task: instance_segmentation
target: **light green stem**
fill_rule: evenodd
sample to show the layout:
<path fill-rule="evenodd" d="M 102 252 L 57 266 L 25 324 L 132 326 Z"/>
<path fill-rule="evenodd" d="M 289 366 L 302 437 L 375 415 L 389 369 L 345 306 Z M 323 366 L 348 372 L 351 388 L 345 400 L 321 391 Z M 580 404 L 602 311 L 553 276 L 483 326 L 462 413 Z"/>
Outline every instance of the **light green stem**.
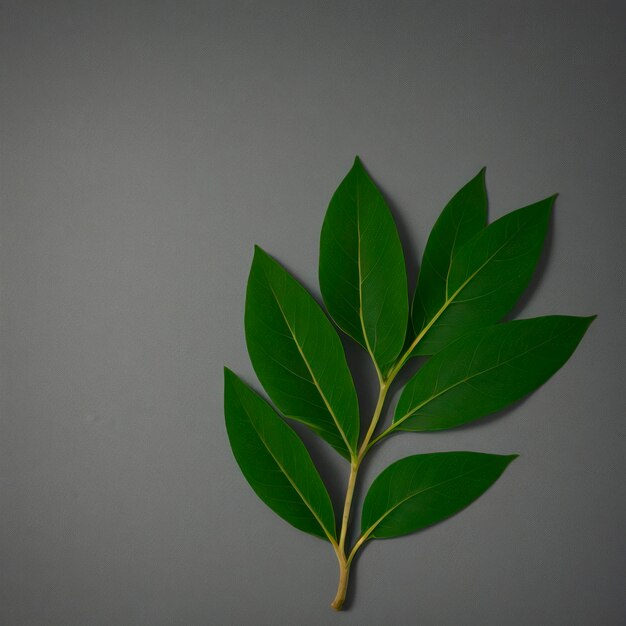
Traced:
<path fill-rule="evenodd" d="M 345 499 L 339 543 L 339 549 L 341 554 L 345 557 L 345 545 L 353 496 L 358 472 L 359 463 L 357 459 L 351 463 L 351 467 Z"/>
<path fill-rule="evenodd" d="M 381 416 L 388 390 L 393 381 L 411 355 L 416 346 L 439 316 L 440 311 L 418 335 L 409 347 L 401 356 L 389 372 L 386 377 L 382 376 L 377 366 L 377 372 L 380 384 L 378 400 L 367 432 L 360 446 L 357 456 L 352 458 L 350 471 L 344 504 L 339 543 L 335 548 L 338 558 L 340 571 L 339 582 L 336 596 L 331 605 L 335 610 L 341 610 L 345 600 L 351 564 L 358 551 L 369 538 L 369 532 L 361 535 L 348 555 L 346 548 L 346 542 L 353 497 L 359 468 L 363 459 L 371 447 L 394 430 L 395 425 L 393 424 L 377 437 L 372 439 Z"/>
<path fill-rule="evenodd" d="M 338 611 L 342 609 L 346 595 L 349 576 L 349 564 L 345 561 L 340 562 L 340 571 L 338 589 L 335 597 L 331 605 L 332 608 Z"/>
<path fill-rule="evenodd" d="M 341 610 L 345 597 L 349 576 L 350 565 L 354 556 L 354 548 L 349 559 L 346 554 L 346 542 L 350 516 L 356 481 L 360 465 L 368 449 L 368 445 L 374 433 L 382 412 L 389 384 L 381 381 L 379 396 L 370 425 L 356 457 L 352 460 L 346 493 L 338 549 L 336 550 L 340 569 L 339 583 L 336 596 L 331 605 L 335 610 Z"/>

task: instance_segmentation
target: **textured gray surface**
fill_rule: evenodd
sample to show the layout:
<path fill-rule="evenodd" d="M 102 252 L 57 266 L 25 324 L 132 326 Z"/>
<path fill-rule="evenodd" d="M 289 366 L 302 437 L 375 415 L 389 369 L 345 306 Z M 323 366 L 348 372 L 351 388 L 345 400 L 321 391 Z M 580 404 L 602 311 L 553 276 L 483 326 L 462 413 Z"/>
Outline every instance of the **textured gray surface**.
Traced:
<path fill-rule="evenodd" d="M 0 12 L 2 134 L 1 235 L 1 433 L 0 620 L 1 624 L 360 625 L 615 625 L 625 623 L 624 470 L 623 334 L 624 134 L 624 2 L 38 2 L 2 2 Z M 462 514 L 419 535 L 369 544 L 358 561 L 346 614 L 334 614 L 328 607 L 336 586 L 336 561 L 328 546 L 291 528 L 265 508 L 245 483 L 228 448 L 222 413 L 222 365 L 227 364 L 256 385 L 242 336 L 244 294 L 253 243 L 260 243 L 315 291 L 318 237 L 327 201 L 357 152 L 387 193 L 402 229 L 413 272 L 431 226 L 449 196 L 486 164 L 491 217 L 559 191 L 551 239 L 541 273 L 518 312 L 522 317 L 549 313 L 600 314 L 575 356 L 545 387 L 509 412 L 475 426 L 436 435 L 402 435 L 380 447 L 365 470 L 362 486 L 391 461 L 418 451 L 465 449 L 522 455 L 487 494 Z M 367 390 L 371 372 L 361 366 L 358 379 Z M 315 446 L 316 460 L 332 458 L 326 447 Z M 334 498 L 342 491 L 344 476 L 330 484 Z"/>

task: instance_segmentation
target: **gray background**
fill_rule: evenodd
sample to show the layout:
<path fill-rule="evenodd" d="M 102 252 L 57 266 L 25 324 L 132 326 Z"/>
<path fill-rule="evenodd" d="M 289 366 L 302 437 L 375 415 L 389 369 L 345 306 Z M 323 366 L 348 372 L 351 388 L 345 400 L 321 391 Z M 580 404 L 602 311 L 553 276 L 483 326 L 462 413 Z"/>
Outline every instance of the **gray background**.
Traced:
<path fill-rule="evenodd" d="M 3 2 L 0 27 L 2 123 L 1 246 L 1 366 L 2 370 L 0 616 L 1 624 L 232 624 L 610 625 L 625 624 L 624 465 L 623 338 L 624 136 L 625 6 L 623 2 Z M 327 544 L 294 530 L 265 507 L 247 486 L 230 453 L 223 422 L 222 367 L 225 363 L 258 388 L 245 349 L 242 323 L 245 287 L 254 242 L 275 254 L 317 295 L 318 236 L 327 202 L 357 152 L 383 188 L 400 225 L 413 278 L 429 230 L 449 196 L 486 164 L 491 218 L 559 191 L 552 233 L 538 278 L 515 313 L 525 317 L 551 313 L 600 314 L 574 357 L 546 386 L 513 409 L 476 425 L 435 435 L 402 435 L 380 447 L 365 468 L 360 492 L 391 461 L 415 452 L 464 449 L 521 455 L 489 493 L 457 517 L 417 535 L 368 545 L 357 563 L 346 614 L 334 614 L 328 607 L 336 589 L 336 560 Z M 347 468 L 325 447 L 307 437 L 332 493 L 339 500 Z M 354 365 L 366 409 L 372 408 L 372 371 Z M 359 351 L 350 350 L 350 362 L 362 363 Z"/>

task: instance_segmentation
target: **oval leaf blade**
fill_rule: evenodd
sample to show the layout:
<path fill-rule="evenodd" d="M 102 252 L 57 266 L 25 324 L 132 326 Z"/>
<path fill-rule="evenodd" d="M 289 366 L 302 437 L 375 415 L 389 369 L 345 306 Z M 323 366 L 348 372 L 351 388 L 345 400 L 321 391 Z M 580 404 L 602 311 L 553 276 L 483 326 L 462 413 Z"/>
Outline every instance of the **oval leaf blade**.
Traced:
<path fill-rule="evenodd" d="M 393 420 L 396 430 L 427 431 L 451 428 L 502 409 L 536 389 L 552 376 L 570 357 L 595 317 L 546 316 L 525 320 L 512 321 L 476 330 L 464 336 L 431 358 L 409 381 L 402 392 L 396 408 Z"/>
<path fill-rule="evenodd" d="M 436 222 L 430 234 L 424 251 L 411 311 L 413 329 L 418 333 L 427 323 L 427 306 L 432 309 L 431 300 L 442 304 L 446 298 L 447 277 L 450 271 L 450 265 L 455 254 L 469 239 L 485 227 L 487 218 L 487 198 L 485 184 L 485 167 L 479 173 L 455 194 L 445 207 Z"/>
<path fill-rule="evenodd" d="M 340 328 L 368 350 L 381 374 L 395 360 L 403 346 L 407 328 L 408 314 L 407 277 L 403 251 L 393 218 L 383 197 L 357 157 L 353 166 L 332 197 L 323 223 L 320 246 L 319 279 L 324 302 L 334 320 Z"/>
<path fill-rule="evenodd" d="M 270 397 L 285 416 L 305 423 L 347 459 L 355 454 L 359 433 L 359 417 L 357 396 L 339 336 L 322 310 L 305 288 L 279 264 L 262 250 L 256 247 L 247 287 L 245 315 L 245 329 L 248 351 L 257 376 Z"/>
<path fill-rule="evenodd" d="M 297 435 L 274 411 L 270 406 L 231 371 L 225 368 L 225 411 L 227 431 L 234 455 L 245 477 L 258 496 L 278 515 L 300 530 L 328 540 L 336 540 L 335 520 L 330 498 L 305 446 Z"/>
<path fill-rule="evenodd" d="M 451 342 L 470 330 L 500 321 L 511 309 L 528 284 L 541 253 L 555 196 L 504 215 L 476 234 L 460 248 L 453 258 L 446 276 L 446 287 L 443 293 L 439 291 L 425 291 L 420 294 L 420 302 L 424 312 L 421 321 L 421 327 L 416 329 L 418 340 L 414 354 L 425 355 L 435 354 Z"/>
<path fill-rule="evenodd" d="M 486 491 L 499 477 L 517 455 L 502 456 L 472 452 L 445 452 L 410 456 L 395 462 L 381 473 L 373 482 L 364 501 L 361 523 L 362 533 L 369 538 L 391 538 L 411 533 L 443 520 L 462 510 Z"/>

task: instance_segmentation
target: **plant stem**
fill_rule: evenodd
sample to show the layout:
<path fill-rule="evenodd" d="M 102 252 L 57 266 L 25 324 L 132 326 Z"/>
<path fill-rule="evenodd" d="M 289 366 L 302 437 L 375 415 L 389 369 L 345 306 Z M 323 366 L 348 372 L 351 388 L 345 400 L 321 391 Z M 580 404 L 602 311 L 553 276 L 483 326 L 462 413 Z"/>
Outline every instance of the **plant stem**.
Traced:
<path fill-rule="evenodd" d="M 378 400 L 374 412 L 370 425 L 363 441 L 360 447 L 357 459 L 357 469 L 366 453 L 368 446 L 380 418 L 388 390 L 391 383 L 391 380 L 381 381 Z"/>
<path fill-rule="evenodd" d="M 345 545 L 351 508 L 359 465 L 358 459 L 352 462 L 346 493 L 343 512 L 339 543 L 339 550 L 342 556 L 345 556 Z"/>
<path fill-rule="evenodd" d="M 337 552 L 340 570 L 339 582 L 336 596 L 331 605 L 335 610 L 341 610 L 346 595 L 350 565 L 355 553 L 354 549 L 349 560 L 346 554 L 346 541 L 351 509 L 359 467 L 368 449 L 368 445 L 373 435 L 380 418 L 389 386 L 389 381 L 381 381 L 378 400 L 367 432 L 359 450 L 357 457 L 352 460 L 350 473 L 347 486 L 338 547 Z"/>
<path fill-rule="evenodd" d="M 365 533 L 360 537 L 353 547 L 348 557 L 347 561 L 348 567 L 349 567 L 361 546 L 369 539 L 369 533 Z"/>
<path fill-rule="evenodd" d="M 344 560 L 340 560 L 339 569 L 339 582 L 336 595 L 331 605 L 332 608 L 338 611 L 342 609 L 343 604 L 345 600 L 349 576 L 349 564 Z"/>
<path fill-rule="evenodd" d="M 356 554 L 360 548 L 369 538 L 368 533 L 361 535 L 348 555 L 346 551 L 346 541 L 353 497 L 359 468 L 363 459 L 371 447 L 395 429 L 393 424 L 377 437 L 372 440 L 376 428 L 380 418 L 388 390 L 393 381 L 408 359 L 416 346 L 445 309 L 449 302 L 446 303 L 414 340 L 409 347 L 401 356 L 384 378 L 376 364 L 376 369 L 380 384 L 378 400 L 367 432 L 360 446 L 357 456 L 352 458 L 350 471 L 344 504 L 339 544 L 333 546 L 338 557 L 340 571 L 338 587 L 336 596 L 330 606 L 337 610 L 341 610 L 346 596 L 350 566 Z"/>

